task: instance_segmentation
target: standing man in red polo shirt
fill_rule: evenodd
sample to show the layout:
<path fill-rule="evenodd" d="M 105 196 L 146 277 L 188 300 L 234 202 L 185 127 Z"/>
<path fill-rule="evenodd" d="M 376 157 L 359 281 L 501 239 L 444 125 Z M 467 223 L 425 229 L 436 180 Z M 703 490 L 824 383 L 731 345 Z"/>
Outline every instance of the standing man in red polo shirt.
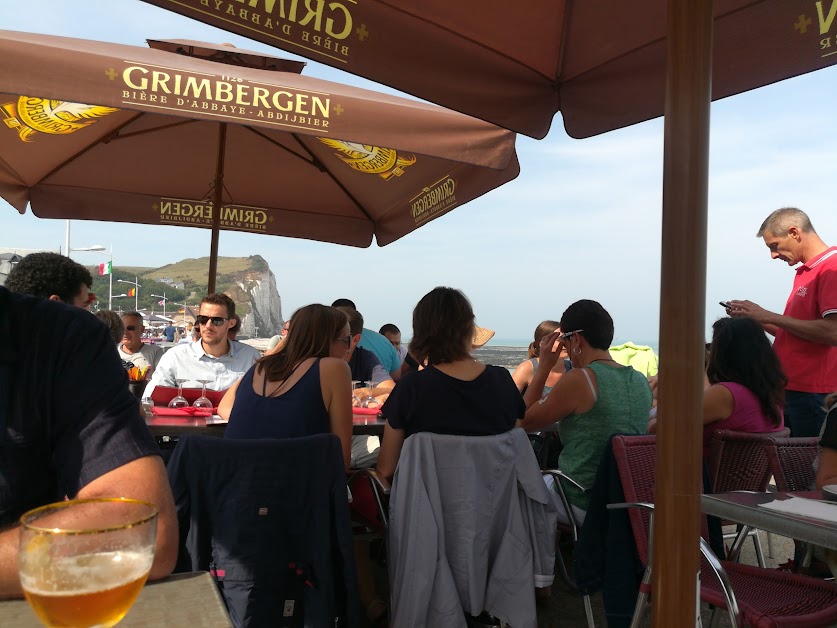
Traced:
<path fill-rule="evenodd" d="M 749 301 L 731 301 L 730 316 L 748 316 L 761 323 L 765 331 L 775 336 L 774 347 L 788 379 L 784 411 L 785 425 L 790 428 L 792 437 L 819 436 L 826 413 L 824 402 L 826 394 L 837 391 L 837 248 L 826 245 L 815 231 L 807 215 L 797 208 L 782 208 L 771 213 L 760 227 L 756 237 L 763 237 L 773 259 L 780 259 L 792 267 L 798 264 L 792 292 L 782 315 L 768 311 Z"/>

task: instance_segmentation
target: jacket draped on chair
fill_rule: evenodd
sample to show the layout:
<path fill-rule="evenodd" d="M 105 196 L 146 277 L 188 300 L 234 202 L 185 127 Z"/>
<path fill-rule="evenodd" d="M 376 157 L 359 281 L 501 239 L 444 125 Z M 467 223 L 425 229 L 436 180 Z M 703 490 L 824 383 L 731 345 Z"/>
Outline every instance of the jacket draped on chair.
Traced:
<path fill-rule="evenodd" d="M 262 626 L 348 627 L 357 625 L 356 578 L 342 451 L 339 439 L 332 433 L 292 439 L 233 440 L 198 436 L 182 437 L 169 463 L 168 471 L 177 509 L 181 543 L 177 571 L 213 571 L 235 627 L 256 628 Z"/>
<path fill-rule="evenodd" d="M 516 628 L 537 627 L 534 587 L 550 585 L 554 577 L 556 509 L 544 483 L 526 433 L 519 428 L 500 435 L 472 437 L 417 433 L 405 440 L 391 491 L 389 532 L 392 626 L 402 627 L 465 628 L 465 613 L 477 616 L 484 610 Z"/>

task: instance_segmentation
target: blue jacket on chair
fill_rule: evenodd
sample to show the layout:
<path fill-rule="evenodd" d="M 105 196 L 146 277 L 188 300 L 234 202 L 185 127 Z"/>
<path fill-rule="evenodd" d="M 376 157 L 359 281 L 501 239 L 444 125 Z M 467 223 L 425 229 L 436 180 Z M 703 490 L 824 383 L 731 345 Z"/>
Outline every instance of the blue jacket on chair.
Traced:
<path fill-rule="evenodd" d="M 328 434 L 292 439 L 231 440 L 188 435 L 180 440 L 167 467 L 177 509 L 181 544 L 176 571 L 213 571 L 235 627 L 256 628 L 263 626 L 297 628 L 353 627 L 357 625 L 356 578 L 346 484 L 340 442 L 336 435 Z"/>

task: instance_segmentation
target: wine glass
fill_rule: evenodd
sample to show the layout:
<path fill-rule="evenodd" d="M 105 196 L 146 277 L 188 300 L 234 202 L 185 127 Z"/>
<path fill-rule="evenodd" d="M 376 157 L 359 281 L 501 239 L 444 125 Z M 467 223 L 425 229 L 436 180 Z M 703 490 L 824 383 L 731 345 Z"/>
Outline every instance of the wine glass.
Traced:
<path fill-rule="evenodd" d="M 189 381 L 189 378 L 178 377 L 175 380 L 178 385 L 178 394 L 169 401 L 168 406 L 170 408 L 185 408 L 189 406 L 188 400 L 182 395 L 183 389 L 183 384 Z"/>
<path fill-rule="evenodd" d="M 352 398 L 352 403 L 353 407 L 360 407 L 362 402 L 362 398 L 358 394 L 353 391 L 355 391 L 362 388 L 364 382 L 357 380 L 352 380 L 352 391 L 353 389 Z"/>
<path fill-rule="evenodd" d="M 150 503 L 124 498 L 102 498 L 64 501 L 40 507 L 25 513 L 20 520 L 19 576 L 26 598 L 40 620 L 48 627 L 71 626 L 79 628 L 108 628 L 117 624 L 129 610 L 145 583 L 153 562 L 157 527 L 157 508 Z"/>
<path fill-rule="evenodd" d="M 206 397 L 206 385 L 215 381 L 214 377 L 209 379 L 196 379 L 196 381 L 202 384 L 202 392 L 200 397 L 193 402 L 192 407 L 196 408 L 213 409 L 214 405 L 210 399 Z"/>
<path fill-rule="evenodd" d="M 361 406 L 364 408 L 378 408 L 379 404 L 378 400 L 371 394 L 374 387 L 373 381 L 368 381 L 368 387 L 369 393 L 362 399 Z"/>

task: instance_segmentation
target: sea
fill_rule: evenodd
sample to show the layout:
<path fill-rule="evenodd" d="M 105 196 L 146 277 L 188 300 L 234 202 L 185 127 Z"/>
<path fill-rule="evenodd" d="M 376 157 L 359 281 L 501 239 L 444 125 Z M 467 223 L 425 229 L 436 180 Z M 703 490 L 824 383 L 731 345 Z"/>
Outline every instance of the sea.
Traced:
<path fill-rule="evenodd" d="M 513 371 L 520 363 L 528 358 L 528 342 L 521 340 L 496 340 L 492 339 L 489 343 L 473 352 L 473 356 L 485 364 L 491 364 L 497 366 L 501 366 Z M 634 340 L 634 344 L 651 346 L 655 353 L 659 353 L 657 341 L 642 341 Z M 613 340 L 614 345 L 622 344 L 628 340 L 617 338 Z"/>

